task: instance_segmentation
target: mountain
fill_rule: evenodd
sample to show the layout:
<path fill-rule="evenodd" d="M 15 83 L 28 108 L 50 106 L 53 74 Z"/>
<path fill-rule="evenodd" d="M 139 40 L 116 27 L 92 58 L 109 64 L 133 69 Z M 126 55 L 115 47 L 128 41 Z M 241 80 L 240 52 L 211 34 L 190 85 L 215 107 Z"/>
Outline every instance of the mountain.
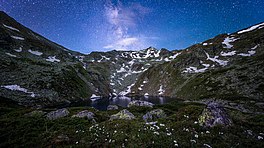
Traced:
<path fill-rule="evenodd" d="M 150 95 L 151 96 L 164 96 L 190 100 L 219 99 L 231 101 L 252 101 L 258 103 L 263 101 L 264 86 L 263 75 L 263 60 L 264 22 L 231 34 L 222 34 L 199 44 L 194 45 L 183 50 L 178 50 L 170 51 L 166 49 L 157 50 L 153 47 L 138 51 L 121 51 L 93 52 L 87 55 L 69 50 L 41 36 L 20 24 L 3 12 L 0 12 L 0 63 L 1 61 L 0 96 L 1 100 L 11 100 L 26 106 L 46 106 L 82 100 L 89 100 L 95 96 L 105 97 L 121 95 L 134 96 Z"/>
<path fill-rule="evenodd" d="M 0 78 L 1 89 L 0 94 L 1 100 L 12 100 L 22 105 L 31 106 L 35 106 L 39 105 L 43 106 L 63 103 L 82 99 L 89 98 L 92 93 L 95 89 L 96 85 L 100 85 L 100 80 L 107 79 L 95 72 L 86 71 L 83 67 L 85 64 L 81 62 L 85 55 L 80 53 L 69 50 L 43 37 L 20 24 L 3 12 L 0 12 L 0 63 L 1 72 L 0 74 L 1 80 Z M 101 88 L 105 95 L 110 91 L 107 87 L 102 85 Z"/>
<path fill-rule="evenodd" d="M 107 97 L 108 96 L 121 94 L 125 95 L 127 86 L 135 82 L 137 77 L 153 64 L 162 61 L 168 61 L 174 59 L 178 51 L 172 52 L 165 49 L 157 50 L 153 48 L 149 48 L 141 51 L 124 51 L 96 52 L 87 55 L 72 51 L 61 46 L 49 40 L 25 27 L 3 12 L 0 12 L 0 51 L 1 61 L 0 97 L 2 101 L 11 100 L 26 106 L 47 106 L 83 100 L 88 100 L 93 96 Z"/>
<path fill-rule="evenodd" d="M 193 100 L 210 98 L 221 99 L 229 99 L 233 100 L 238 99 L 243 99 L 255 101 L 263 101 L 264 89 L 264 78 L 263 74 L 264 66 L 264 22 L 237 32 L 230 34 L 222 34 L 201 43 L 192 46 L 184 50 L 182 50 L 175 60 L 157 65 L 153 66 L 140 76 L 134 87 L 131 88 L 136 94 L 143 95 L 147 93 L 154 96 L 161 95 Z M 144 80 L 150 82 L 144 84 Z"/>

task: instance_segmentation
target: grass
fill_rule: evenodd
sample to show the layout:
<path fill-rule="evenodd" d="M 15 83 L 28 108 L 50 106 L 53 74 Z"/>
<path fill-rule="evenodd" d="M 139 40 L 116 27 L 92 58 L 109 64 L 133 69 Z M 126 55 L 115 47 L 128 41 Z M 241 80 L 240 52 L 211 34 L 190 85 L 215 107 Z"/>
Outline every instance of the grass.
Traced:
<path fill-rule="evenodd" d="M 25 114 L 34 110 L 30 108 L 15 107 L 13 106 L 9 107 L 1 106 L 0 131 L 0 138 L 1 140 L 0 147 L 123 147 L 173 147 L 177 146 L 182 147 L 206 147 L 206 145 L 213 147 L 264 147 L 264 140 L 258 140 L 258 136 L 264 136 L 260 134 L 264 132 L 264 115 L 245 114 L 235 110 L 227 110 L 234 123 L 231 127 L 223 127 L 219 126 L 211 128 L 200 127 L 196 122 L 204 107 L 203 105 L 193 103 L 173 102 L 172 103 L 163 105 L 157 105 L 152 108 L 142 107 L 132 107 L 127 109 L 137 117 L 135 120 L 125 121 L 127 120 L 119 120 L 109 121 L 109 117 L 122 109 L 111 111 L 99 111 L 93 108 L 85 107 L 74 107 L 68 108 L 70 112 L 70 116 L 51 121 L 45 118 L 45 116 L 26 116 Z M 143 121 L 142 116 L 149 111 L 157 108 L 163 109 L 168 114 L 166 118 L 158 120 L 156 125 L 148 125 Z M 97 123 L 92 123 L 86 119 L 74 118 L 70 117 L 82 110 L 88 110 L 94 112 Z M 58 136 L 66 135 L 66 140 L 61 140 Z M 42 111 L 48 112 L 53 109 L 46 109 Z M 252 131 L 250 135 L 247 131 Z"/>

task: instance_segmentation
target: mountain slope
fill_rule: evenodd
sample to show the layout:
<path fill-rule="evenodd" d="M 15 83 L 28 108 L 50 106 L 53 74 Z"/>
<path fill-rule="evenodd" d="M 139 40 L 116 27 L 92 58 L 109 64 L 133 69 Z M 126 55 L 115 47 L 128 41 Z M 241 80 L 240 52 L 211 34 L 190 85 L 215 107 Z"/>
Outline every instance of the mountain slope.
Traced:
<path fill-rule="evenodd" d="M 153 64 L 174 59 L 177 55 L 177 51 L 171 52 L 165 49 L 157 50 L 152 47 L 141 51 L 121 51 L 99 52 L 94 52 L 88 55 L 83 54 L 69 50 L 41 36 L 20 24 L 3 12 L 0 12 L 0 54 L 1 58 L 0 63 L 1 68 L 0 89 L 0 96 L 1 100 L 12 100 L 22 105 L 37 106 L 46 106 L 64 103 L 86 99 L 90 100 L 90 97 L 95 96 L 105 97 L 115 95 L 124 95 L 129 94 L 128 87 L 135 82 L 139 75 Z"/>
<path fill-rule="evenodd" d="M 0 66 L 1 70 L 0 77 L 0 85 L 1 83 L 0 94 L 1 100 L 11 99 L 23 105 L 28 105 L 32 106 L 39 105 L 49 105 L 89 98 L 95 89 L 92 83 L 98 83 L 99 79 L 104 79 L 96 73 L 87 73 L 83 67 L 85 65 L 80 61 L 84 55 L 76 52 L 71 51 L 44 38 L 18 23 L 3 12 L 0 12 Z M 108 89 L 106 86 L 102 85 L 103 94 L 108 94 Z"/>
<path fill-rule="evenodd" d="M 0 66 L 1 70 L 0 77 L 0 96 L 1 100 L 12 100 L 23 105 L 36 106 L 56 105 L 62 103 L 76 101 L 90 98 L 96 96 L 105 97 L 121 95 L 134 96 L 150 95 L 151 96 L 165 96 L 190 100 L 216 99 L 233 100 L 248 100 L 252 101 L 263 102 L 264 85 L 263 76 L 263 64 L 264 22 L 231 34 L 225 34 L 219 35 L 202 43 L 194 45 L 186 49 L 171 51 L 164 49 L 158 50 L 152 47 L 138 51 L 121 51 L 93 52 L 87 55 L 72 51 L 48 40 L 20 24 L 3 12 L 0 12 Z"/>
<path fill-rule="evenodd" d="M 147 93 L 154 96 L 160 95 L 165 96 L 176 97 L 188 100 L 213 99 L 242 100 L 260 101 L 263 102 L 264 88 L 264 77 L 263 73 L 264 67 L 264 23 L 262 23 L 228 35 L 226 34 L 217 36 L 200 44 L 194 45 L 182 51 L 180 55 L 173 61 L 158 65 L 151 68 L 141 75 L 136 84 L 132 89 L 135 93 L 135 95 L 143 95 Z M 146 79 L 149 81 L 143 88 L 140 87 Z"/>

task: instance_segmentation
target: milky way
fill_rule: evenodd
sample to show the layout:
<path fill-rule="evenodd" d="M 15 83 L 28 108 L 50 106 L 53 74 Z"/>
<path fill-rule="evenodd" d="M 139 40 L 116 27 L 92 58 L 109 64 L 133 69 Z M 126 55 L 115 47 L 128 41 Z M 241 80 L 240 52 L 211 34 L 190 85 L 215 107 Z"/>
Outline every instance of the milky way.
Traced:
<path fill-rule="evenodd" d="M 264 1 L 262 0 L 204 0 L 110 0 L 0 0 L 0 10 L 4 11 L 24 25 L 46 37 L 68 48 L 85 53 L 93 51 L 106 51 L 115 49 L 120 50 L 137 50 L 153 46 L 157 48 L 166 48 L 171 50 L 185 48 L 193 44 L 201 42 L 218 34 L 223 33 L 230 33 L 257 23 L 264 21 Z"/>

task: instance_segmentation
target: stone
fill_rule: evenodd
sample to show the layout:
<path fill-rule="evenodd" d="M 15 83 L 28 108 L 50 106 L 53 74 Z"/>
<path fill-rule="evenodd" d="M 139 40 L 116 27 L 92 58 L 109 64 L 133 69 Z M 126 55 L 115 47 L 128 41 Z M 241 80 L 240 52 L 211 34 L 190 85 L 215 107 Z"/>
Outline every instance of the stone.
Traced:
<path fill-rule="evenodd" d="M 146 113 L 143 117 L 143 119 L 145 122 L 154 121 L 160 118 L 165 118 L 167 116 L 165 112 L 161 109 L 156 109 L 154 110 L 153 110 L 149 112 Z"/>
<path fill-rule="evenodd" d="M 86 110 L 82 111 L 78 113 L 77 114 L 72 116 L 73 117 L 83 118 L 87 118 L 89 120 L 94 119 L 94 113 L 92 112 L 87 111 L 89 110 Z"/>
<path fill-rule="evenodd" d="M 118 106 L 116 105 L 109 105 L 107 108 L 107 110 L 118 110 Z"/>
<path fill-rule="evenodd" d="M 58 136 L 53 140 L 53 143 L 56 145 L 62 144 L 69 143 L 70 139 L 67 135 L 63 134 L 62 134 Z"/>
<path fill-rule="evenodd" d="M 209 127 L 213 127 L 217 125 L 228 126 L 229 126 L 233 123 L 232 122 L 229 116 L 224 109 L 225 108 L 218 103 L 216 102 L 209 102 L 206 107 L 203 111 L 201 115 L 199 117 L 198 121 L 200 125 L 200 126 Z"/>
<path fill-rule="evenodd" d="M 150 102 L 138 100 L 133 100 L 135 101 L 131 101 L 128 105 L 128 107 L 137 106 L 151 107 L 153 107 L 154 104 Z"/>
<path fill-rule="evenodd" d="M 68 109 L 62 108 L 64 109 L 61 109 L 54 111 L 51 112 L 46 115 L 49 120 L 53 120 L 67 116 L 68 116 L 69 112 Z"/>
<path fill-rule="evenodd" d="M 43 116 L 47 113 L 39 110 L 35 110 L 29 113 L 25 114 L 25 116 L 31 116 L 29 117 L 38 116 Z"/>
<path fill-rule="evenodd" d="M 125 109 L 121 111 L 116 114 L 112 115 L 111 114 L 110 120 L 120 119 L 125 120 L 130 120 L 135 119 L 135 117 L 132 113 Z"/>

